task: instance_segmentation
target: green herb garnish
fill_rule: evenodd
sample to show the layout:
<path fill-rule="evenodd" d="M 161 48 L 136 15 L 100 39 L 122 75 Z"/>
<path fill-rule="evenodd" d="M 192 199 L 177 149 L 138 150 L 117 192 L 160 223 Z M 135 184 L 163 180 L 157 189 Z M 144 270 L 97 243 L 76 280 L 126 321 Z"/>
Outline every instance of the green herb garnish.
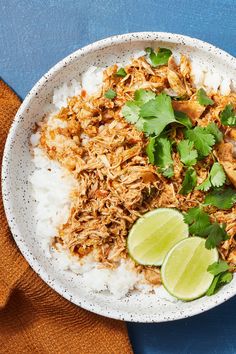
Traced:
<path fill-rule="evenodd" d="M 211 274 L 215 276 L 219 274 L 228 270 L 229 270 L 229 265 L 224 261 L 220 260 L 217 262 L 215 262 L 208 267 L 207 271 L 211 273 Z"/>
<path fill-rule="evenodd" d="M 189 130 L 191 129 L 186 130 L 185 135 L 189 140 L 193 142 L 196 149 L 200 158 L 207 156 L 208 156 L 211 151 L 214 144 L 215 144 L 215 140 L 214 135 L 213 135 L 207 131 L 207 129 L 203 127 L 198 126 L 193 129 Z"/>
<path fill-rule="evenodd" d="M 210 226 L 211 225 L 209 216 L 202 208 L 198 207 L 193 207 L 195 208 L 190 208 L 184 215 L 184 220 L 189 226 L 189 231 L 191 235 L 193 235 L 202 236 L 204 233 L 206 228 Z"/>
<path fill-rule="evenodd" d="M 180 159 L 186 166 L 190 166 L 196 164 L 198 155 L 197 150 L 194 149 L 194 144 L 192 141 L 186 140 L 182 140 L 178 143 L 177 148 L 180 155 Z"/>
<path fill-rule="evenodd" d="M 141 107 L 144 104 L 149 101 L 153 99 L 155 99 L 156 95 L 153 91 L 141 89 L 137 90 L 136 89 L 134 96 L 134 100 L 136 104 L 137 105 Z"/>
<path fill-rule="evenodd" d="M 135 100 L 126 102 L 122 109 L 122 113 L 126 120 L 131 123 L 136 124 L 137 127 L 148 135 L 152 135 L 159 136 L 166 126 L 171 123 L 176 121 L 173 110 L 170 97 L 164 93 L 162 93 L 156 96 L 152 91 L 139 90 L 135 92 Z"/>
<path fill-rule="evenodd" d="M 236 191 L 230 187 L 225 189 L 220 188 L 216 189 L 206 195 L 204 202 L 204 205 L 211 205 L 216 207 L 219 209 L 226 210 L 232 208 L 232 207 L 236 202 Z"/>
<path fill-rule="evenodd" d="M 127 101 L 123 107 L 122 109 L 122 113 L 125 118 L 128 122 L 136 125 L 137 129 L 142 131 L 143 130 L 143 126 L 144 120 L 141 118 L 140 113 L 140 109 L 144 104 L 150 100 L 155 98 L 156 96 L 154 92 L 142 89 L 140 89 L 135 91 L 135 96 L 133 101 Z"/>
<path fill-rule="evenodd" d="M 200 105 L 206 106 L 209 105 L 213 105 L 214 103 L 214 101 L 207 96 L 206 91 L 202 88 L 200 88 L 197 92 L 197 99 Z"/>
<path fill-rule="evenodd" d="M 225 284 L 229 283 L 233 279 L 233 275 L 229 271 L 229 266 L 226 261 L 219 260 L 221 261 L 216 262 L 209 266 L 207 270 L 213 275 L 215 276 L 213 280 L 211 285 L 206 293 L 206 295 L 210 296 L 214 294 Z"/>
<path fill-rule="evenodd" d="M 148 136 L 154 134 L 158 137 L 163 130 L 164 130 L 167 125 L 176 121 L 173 110 L 170 97 L 164 93 L 158 94 L 156 98 L 151 100 L 147 102 L 141 107 L 140 114 L 144 121 L 143 130 Z"/>
<path fill-rule="evenodd" d="M 231 103 L 227 105 L 226 105 L 223 111 L 220 113 L 221 123 L 226 126 L 236 126 L 236 115 L 234 111 L 234 108 L 232 103 Z"/>
<path fill-rule="evenodd" d="M 221 225 L 219 223 L 215 222 L 214 223 L 207 227 L 203 234 L 202 235 L 207 237 L 205 244 L 205 246 L 207 249 L 211 249 L 216 247 L 223 241 L 227 240 L 229 237 L 226 231 L 225 230 L 225 224 Z"/>
<path fill-rule="evenodd" d="M 184 220 L 189 226 L 189 230 L 190 234 L 202 237 L 206 237 L 205 248 L 210 249 L 216 247 L 223 241 L 228 239 L 228 235 L 225 229 L 225 225 L 220 225 L 219 223 L 215 222 L 211 224 L 209 215 L 203 210 L 199 207 L 195 207 L 188 210 L 184 215 Z"/>
<path fill-rule="evenodd" d="M 150 60 L 153 67 L 156 67 L 162 65 L 166 65 L 168 62 L 169 58 L 172 54 L 172 52 L 170 49 L 164 48 L 159 48 L 157 52 L 156 52 L 151 48 L 149 47 L 145 49 L 146 52 L 149 57 Z"/>
<path fill-rule="evenodd" d="M 192 127 L 192 123 L 190 119 L 187 115 L 187 114 L 184 113 L 179 111 L 174 111 L 175 117 L 178 122 L 183 125 L 187 128 L 191 129 Z"/>
<path fill-rule="evenodd" d="M 181 190 L 180 191 L 181 194 L 185 195 L 191 192 L 196 185 L 197 183 L 197 176 L 196 171 L 192 168 L 188 168 L 185 174 Z"/>
<path fill-rule="evenodd" d="M 214 136 L 216 144 L 217 142 L 218 144 L 221 140 L 222 142 L 223 137 L 223 133 L 219 130 L 218 126 L 213 122 L 211 122 L 205 129 L 206 131 Z"/>
<path fill-rule="evenodd" d="M 121 77 L 125 77 L 127 74 L 124 68 L 120 68 L 116 73 L 116 75 Z"/>
<path fill-rule="evenodd" d="M 129 101 L 127 102 L 126 102 L 122 109 L 122 113 L 125 118 L 129 123 L 136 124 L 140 118 L 139 116 L 140 108 L 135 101 Z"/>
<path fill-rule="evenodd" d="M 232 273 L 228 272 L 226 272 L 221 274 L 220 274 L 216 276 L 213 280 L 212 284 L 211 285 L 207 291 L 206 294 L 207 296 L 211 296 L 213 295 L 224 285 L 231 282 L 233 278 L 233 277 Z"/>
<path fill-rule="evenodd" d="M 148 157 L 149 161 L 151 164 L 155 164 L 155 157 L 154 153 L 156 149 L 155 145 L 156 141 L 156 137 L 151 137 L 149 140 L 148 144 L 146 148 L 146 153 Z"/>
<path fill-rule="evenodd" d="M 208 176 L 205 181 L 200 184 L 197 188 L 198 190 L 207 191 L 212 187 L 222 187 L 226 180 L 226 176 L 223 167 L 217 162 L 215 162 L 212 166 Z"/>
<path fill-rule="evenodd" d="M 104 95 L 106 98 L 111 99 L 111 100 L 115 98 L 117 94 L 116 93 L 114 90 L 110 89 L 106 91 Z"/>
<path fill-rule="evenodd" d="M 158 169 L 165 177 L 169 178 L 173 177 L 174 173 L 173 166 L 172 151 L 171 144 L 168 138 L 162 137 L 151 137 L 147 146 L 146 151 L 147 154 L 149 159 L 149 162 L 159 167 L 159 169 Z"/>

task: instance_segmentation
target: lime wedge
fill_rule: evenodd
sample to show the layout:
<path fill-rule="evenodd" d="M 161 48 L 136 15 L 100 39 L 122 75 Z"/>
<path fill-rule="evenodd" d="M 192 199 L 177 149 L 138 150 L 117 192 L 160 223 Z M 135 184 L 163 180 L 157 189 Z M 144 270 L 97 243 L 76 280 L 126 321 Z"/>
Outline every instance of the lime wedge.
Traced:
<path fill-rule="evenodd" d="M 207 271 L 208 266 L 217 261 L 218 261 L 218 251 L 215 249 L 208 250 L 205 246 L 205 239 L 198 237 L 190 237 L 183 240 L 178 243 L 170 250 L 165 259 L 162 266 L 161 273 L 162 281 L 164 286 L 169 293 L 179 299 L 189 301 L 197 298 L 205 294 L 212 282 L 214 276 Z"/>
<path fill-rule="evenodd" d="M 183 215 L 175 209 L 167 208 L 159 208 L 145 214 L 134 224 L 129 234 L 127 243 L 129 254 L 137 263 L 145 265 L 161 265 L 168 251 L 178 242 L 188 236 L 188 227 L 184 222 Z"/>

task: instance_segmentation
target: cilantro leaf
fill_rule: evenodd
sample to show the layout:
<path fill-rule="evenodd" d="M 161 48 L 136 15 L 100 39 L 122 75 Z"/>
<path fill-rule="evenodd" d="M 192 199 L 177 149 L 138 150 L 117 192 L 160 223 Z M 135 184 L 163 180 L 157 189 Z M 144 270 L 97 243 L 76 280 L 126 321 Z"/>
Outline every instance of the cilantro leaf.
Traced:
<path fill-rule="evenodd" d="M 219 290 L 220 286 L 220 278 L 221 274 L 220 274 L 215 277 L 214 278 L 209 288 L 206 293 L 207 296 L 211 296 L 213 295 Z"/>
<path fill-rule="evenodd" d="M 207 191 L 211 188 L 211 184 L 209 176 L 201 183 L 201 184 L 196 187 L 197 190 L 206 191 Z"/>
<path fill-rule="evenodd" d="M 236 201 L 236 192 L 235 190 L 231 188 L 225 188 L 227 189 L 218 188 L 220 189 L 216 189 L 211 192 L 206 196 L 204 201 L 204 205 L 211 205 L 217 207 L 218 209 L 225 210 L 232 208 L 232 207 Z"/>
<path fill-rule="evenodd" d="M 197 99 L 200 105 L 206 106 L 209 105 L 213 105 L 214 103 L 214 101 L 207 96 L 206 91 L 202 88 L 200 88 L 197 92 Z"/>
<path fill-rule="evenodd" d="M 149 140 L 148 144 L 146 148 L 146 152 L 150 163 L 153 164 L 154 164 L 155 160 L 155 156 L 154 153 L 155 149 L 156 137 L 153 137 L 149 138 Z"/>
<path fill-rule="evenodd" d="M 205 128 L 197 126 L 194 129 L 188 130 L 185 133 L 186 137 L 191 141 L 193 141 L 195 147 L 198 152 L 199 156 L 200 157 L 204 157 L 208 155 L 211 151 L 212 147 L 215 143 L 215 139 L 213 135 L 208 132 Z"/>
<path fill-rule="evenodd" d="M 213 122 L 212 122 L 205 128 L 207 132 L 213 135 L 215 139 L 215 142 L 218 143 L 223 139 L 223 134 L 219 129 L 217 125 Z"/>
<path fill-rule="evenodd" d="M 149 58 L 153 67 L 156 67 L 162 65 L 166 65 L 168 62 L 169 58 L 172 54 L 172 51 L 169 49 L 164 48 L 160 48 L 159 47 L 158 52 L 153 52 L 155 51 L 151 48 L 149 47 L 145 49 L 146 52 L 149 56 Z"/>
<path fill-rule="evenodd" d="M 223 167 L 219 164 L 221 163 L 215 162 L 212 167 L 210 173 L 210 178 L 212 186 L 216 187 L 220 187 L 221 186 L 225 183 L 226 179 L 226 176 Z"/>
<path fill-rule="evenodd" d="M 187 128 L 192 128 L 192 123 L 190 119 L 187 115 L 187 114 L 184 113 L 179 111 L 174 111 L 175 117 L 175 118 L 178 122 L 179 123 L 183 125 Z"/>
<path fill-rule="evenodd" d="M 207 270 L 209 272 L 213 275 L 215 276 L 219 274 L 228 270 L 229 270 L 229 266 L 227 262 L 222 260 L 217 261 L 219 262 L 215 262 L 208 267 Z"/>
<path fill-rule="evenodd" d="M 147 135 L 151 135 L 155 134 L 157 137 L 162 132 L 169 123 L 176 121 L 173 110 L 170 97 L 164 93 L 160 93 L 157 97 L 154 92 L 141 89 L 135 92 L 135 100 L 126 102 L 122 109 L 122 113 L 126 120 L 130 123 L 136 124 L 136 127 L 140 130 L 144 131 Z"/>
<path fill-rule="evenodd" d="M 136 101 L 127 101 L 123 107 L 122 110 L 122 114 L 129 123 L 133 123 L 134 124 L 139 120 L 139 116 L 140 108 L 135 102 Z"/>
<path fill-rule="evenodd" d="M 154 134 L 157 136 L 163 131 L 168 124 L 176 121 L 175 118 L 171 102 L 171 98 L 164 93 L 160 93 L 155 99 L 151 99 L 142 106 L 140 111 L 140 115 L 144 120 L 144 126 L 143 131 L 149 135 Z"/>
<path fill-rule="evenodd" d="M 215 162 L 212 166 L 212 167 L 208 176 L 205 181 L 198 186 L 197 189 L 200 190 L 206 191 L 210 189 L 212 187 L 210 186 L 218 187 L 222 186 L 225 182 L 226 180 L 226 176 L 222 166 L 217 162 Z"/>
<path fill-rule="evenodd" d="M 211 249 L 218 246 L 221 242 L 227 240 L 229 237 L 226 231 L 225 230 L 225 225 L 220 225 L 220 224 L 216 222 L 207 227 L 203 234 L 203 236 L 207 236 L 206 243 L 205 241 L 205 246 L 207 249 Z"/>
<path fill-rule="evenodd" d="M 122 114 L 128 122 L 136 125 L 136 126 L 139 130 L 143 130 L 143 120 L 140 116 L 140 107 L 150 100 L 154 98 L 156 96 L 154 92 L 142 89 L 140 89 L 135 91 L 135 99 L 132 101 L 127 101 L 123 107 L 122 110 Z"/>
<path fill-rule="evenodd" d="M 116 96 L 117 95 L 115 91 L 111 89 L 110 89 L 106 91 L 104 95 L 106 98 L 110 99 L 114 99 Z"/>
<path fill-rule="evenodd" d="M 213 248 L 217 246 L 223 241 L 228 239 L 228 235 L 225 229 L 225 224 L 221 225 L 216 222 L 212 224 L 210 223 L 210 219 L 208 214 L 200 208 L 196 207 L 190 209 L 185 213 L 184 218 L 185 223 L 189 224 L 189 230 L 190 234 L 199 236 L 203 237 L 207 237 L 205 244 L 205 248 L 209 249 Z"/>
<path fill-rule="evenodd" d="M 224 109 L 220 114 L 221 122 L 223 125 L 230 126 L 236 126 L 236 115 L 234 111 L 234 108 L 232 103 L 226 105 Z"/>
<path fill-rule="evenodd" d="M 173 162 L 171 154 L 171 145 L 170 141 L 166 138 L 159 137 L 156 141 L 155 150 L 156 151 L 155 158 L 155 163 L 159 168 L 160 172 L 166 177 L 168 178 L 173 177 L 174 173 L 173 166 Z"/>
<path fill-rule="evenodd" d="M 173 176 L 174 174 L 173 166 L 173 162 L 171 154 L 171 144 L 169 140 L 165 137 L 151 137 L 150 139 L 149 137 L 149 142 L 146 148 L 146 152 L 148 156 L 149 162 L 159 167 L 159 171 L 166 177 L 169 178 Z"/>
<path fill-rule="evenodd" d="M 209 296 L 213 295 L 224 285 L 231 282 L 233 278 L 233 277 L 232 273 L 228 272 L 226 272 L 218 275 L 214 278 L 212 283 L 208 290 L 207 289 L 206 295 Z"/>
<path fill-rule="evenodd" d="M 195 235 L 202 236 L 206 228 L 211 225 L 210 222 L 210 216 L 199 207 L 193 207 L 195 208 L 190 208 L 184 215 L 184 220 L 189 226 L 189 230 L 190 234 Z"/>
<path fill-rule="evenodd" d="M 124 68 L 120 68 L 116 73 L 116 75 L 121 77 L 125 77 L 127 74 Z"/>
<path fill-rule="evenodd" d="M 196 171 L 192 168 L 188 168 L 185 174 L 185 176 L 183 182 L 182 187 L 180 191 L 181 194 L 185 195 L 191 192 L 196 185 L 197 183 L 197 178 Z"/>
<path fill-rule="evenodd" d="M 220 280 L 222 285 L 223 283 L 225 284 L 231 282 L 231 281 L 233 278 L 233 277 L 232 273 L 228 272 L 227 272 L 223 274 L 222 275 Z"/>
<path fill-rule="evenodd" d="M 214 276 L 214 273 L 217 273 L 213 280 L 211 285 L 208 290 L 207 289 L 206 295 L 210 296 L 214 294 L 224 285 L 231 282 L 233 278 L 233 274 L 228 271 L 229 267 L 227 269 L 226 268 L 228 265 L 226 266 L 227 263 L 223 261 L 219 261 L 214 263 L 210 266 L 208 267 L 208 271 L 210 271 Z M 212 271 L 209 270 L 210 267 Z M 225 267 L 225 271 L 223 270 Z M 219 272 L 217 270 L 218 268 Z"/>
<path fill-rule="evenodd" d="M 190 166 L 196 164 L 197 160 L 197 155 L 198 157 L 197 150 L 193 149 L 194 143 L 188 140 L 181 140 L 177 146 L 178 151 L 180 155 L 180 159 L 185 165 Z"/>
<path fill-rule="evenodd" d="M 135 102 L 137 105 L 141 106 L 147 102 L 153 99 L 155 99 L 156 95 L 153 91 L 141 89 L 137 90 L 135 92 L 134 99 L 135 97 Z"/>

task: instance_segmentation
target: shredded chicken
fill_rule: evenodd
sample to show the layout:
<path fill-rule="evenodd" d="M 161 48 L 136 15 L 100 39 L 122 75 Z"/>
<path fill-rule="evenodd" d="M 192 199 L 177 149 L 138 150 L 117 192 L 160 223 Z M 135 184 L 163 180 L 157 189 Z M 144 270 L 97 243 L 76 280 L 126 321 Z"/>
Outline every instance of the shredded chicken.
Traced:
<path fill-rule="evenodd" d="M 228 177 L 234 186 L 236 187 L 236 159 L 233 154 L 234 143 L 228 142 L 224 142 L 220 143 L 216 150 L 216 155 L 219 162 L 220 162 L 224 169 Z"/>
<path fill-rule="evenodd" d="M 188 115 L 194 125 L 196 123 L 197 119 L 199 119 L 207 107 L 200 105 L 196 99 L 196 97 L 191 97 L 191 99 L 190 100 L 180 101 L 173 101 L 172 104 L 173 108 L 177 111 L 183 112 L 184 113 Z"/>
<path fill-rule="evenodd" d="M 85 91 L 69 100 L 67 107 L 63 108 L 54 118 L 66 123 L 64 128 L 55 128 L 46 121 L 41 128 L 41 146 L 50 158 L 57 161 L 72 173 L 78 183 L 78 187 L 73 191 L 71 212 L 68 221 L 60 227 L 58 238 L 65 248 L 69 249 L 72 253 L 82 257 L 93 251 L 97 260 L 107 267 L 115 267 L 121 258 L 127 258 L 126 239 L 130 229 L 136 220 L 144 213 L 158 207 L 172 207 L 184 211 L 201 203 L 204 198 L 204 192 L 195 190 L 187 195 L 179 194 L 184 176 L 184 168 L 176 152 L 173 153 L 175 176 L 171 179 L 167 179 L 157 172 L 157 168 L 149 163 L 145 151 L 147 139 L 143 133 L 137 130 L 135 126 L 128 123 L 121 115 L 121 108 L 127 100 L 133 99 L 135 90 L 141 88 L 152 90 L 157 93 L 167 90 L 171 90 L 181 97 L 181 101 L 173 101 L 174 109 L 188 114 L 194 125 L 204 126 L 214 120 L 225 134 L 227 128 L 221 126 L 219 115 L 226 103 L 236 101 L 236 94 L 225 97 L 215 93 L 213 97 L 216 103 L 209 108 L 200 105 L 196 99 L 196 90 L 191 83 L 191 66 L 188 59 L 182 55 L 180 65 L 177 65 L 171 56 L 168 65 L 152 68 L 143 57 L 134 60 L 125 68 L 127 75 L 123 78 L 116 76 L 117 66 L 115 65 L 105 70 L 102 90 L 93 96 L 88 96 Z M 235 208 L 225 211 L 217 211 L 213 207 L 209 212 L 211 219 L 226 223 L 231 238 L 220 247 L 221 257 L 236 265 L 236 236 Z M 215 153 L 232 182 L 236 187 L 236 171 L 230 142 L 224 142 L 216 147 Z M 196 164 L 198 182 L 202 182 L 207 176 L 214 159 L 212 155 Z M 143 271 L 146 279 L 153 284 L 161 284 L 158 268 L 138 266 L 139 272 Z M 105 99 L 104 94 L 108 89 L 114 89 L 118 96 L 113 100 Z M 175 127 L 173 131 L 173 138 L 177 143 L 181 138 L 182 130 Z"/>

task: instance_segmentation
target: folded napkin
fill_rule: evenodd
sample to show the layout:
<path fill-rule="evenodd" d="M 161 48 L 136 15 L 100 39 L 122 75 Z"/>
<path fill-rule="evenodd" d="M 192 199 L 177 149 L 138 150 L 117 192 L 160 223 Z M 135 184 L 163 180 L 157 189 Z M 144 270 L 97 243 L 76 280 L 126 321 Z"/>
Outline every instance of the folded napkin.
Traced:
<path fill-rule="evenodd" d="M 17 248 L 11 235 L 5 217 L 1 197 L 0 216 L 1 227 L 0 242 L 0 353 L 8 354 L 45 354 L 49 353 L 78 354 L 127 354 L 132 352 L 128 337 L 125 322 L 113 320 L 94 314 L 74 305 L 60 296 L 45 284 L 29 266 Z M 12 120 L 21 103 L 19 99 L 7 85 L 0 81 L 0 120 L 1 124 L 0 137 L 1 160 L 5 141 Z"/>

